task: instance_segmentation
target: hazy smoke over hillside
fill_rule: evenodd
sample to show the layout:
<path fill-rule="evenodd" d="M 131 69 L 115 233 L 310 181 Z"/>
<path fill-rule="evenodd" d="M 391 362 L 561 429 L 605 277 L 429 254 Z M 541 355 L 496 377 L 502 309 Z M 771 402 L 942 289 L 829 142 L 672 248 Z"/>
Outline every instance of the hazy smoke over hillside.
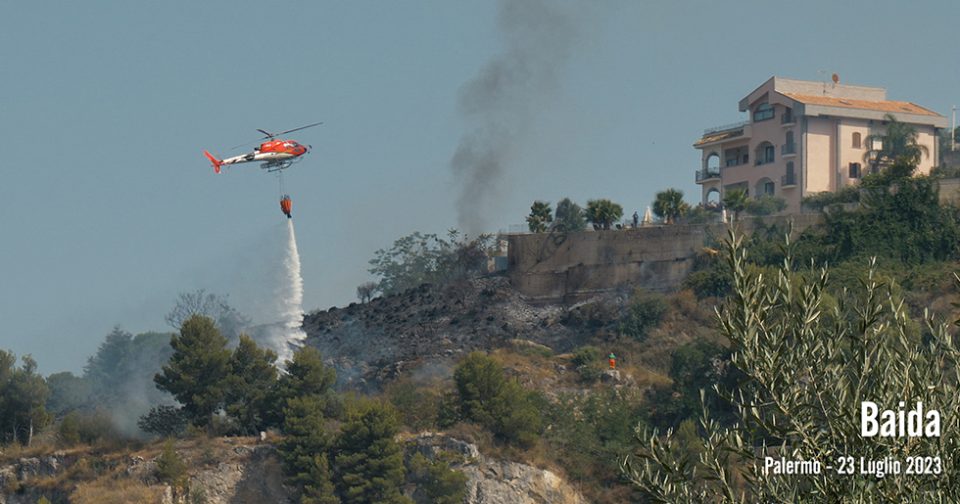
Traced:
<path fill-rule="evenodd" d="M 534 118 L 549 104 L 559 86 L 560 75 L 577 37 L 577 12 L 567 3 L 542 0 L 501 0 L 499 4 L 498 27 L 503 37 L 504 51 L 485 64 L 476 77 L 466 83 L 461 90 L 459 106 L 466 123 L 466 129 L 451 161 L 451 167 L 462 188 L 457 202 L 459 226 L 468 233 L 475 235 L 486 230 L 484 219 L 498 202 L 497 195 L 504 176 L 509 174 L 518 152 L 524 143 Z"/>

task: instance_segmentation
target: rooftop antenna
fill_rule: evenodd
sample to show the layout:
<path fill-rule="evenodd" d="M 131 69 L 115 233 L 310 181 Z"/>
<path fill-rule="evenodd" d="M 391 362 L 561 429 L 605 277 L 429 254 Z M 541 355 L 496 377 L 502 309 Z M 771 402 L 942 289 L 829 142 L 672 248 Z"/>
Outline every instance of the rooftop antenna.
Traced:
<path fill-rule="evenodd" d="M 833 84 L 834 89 L 839 83 L 840 78 L 837 73 L 822 69 L 816 72 L 824 77 L 822 77 L 823 89 L 822 94 L 825 95 L 829 94 L 826 76 L 829 74 Z"/>
<path fill-rule="evenodd" d="M 957 106 L 953 104 L 952 111 L 952 118 L 951 141 L 951 151 L 956 151 L 956 141 L 957 133 L 956 116 Z"/>

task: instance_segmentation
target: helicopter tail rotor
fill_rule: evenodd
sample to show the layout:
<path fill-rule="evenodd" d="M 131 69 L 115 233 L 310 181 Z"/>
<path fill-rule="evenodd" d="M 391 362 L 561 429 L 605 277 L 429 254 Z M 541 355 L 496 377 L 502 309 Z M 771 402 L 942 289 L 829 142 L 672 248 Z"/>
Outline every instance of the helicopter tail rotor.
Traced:
<path fill-rule="evenodd" d="M 204 154 L 212 164 L 214 168 L 215 173 L 219 174 L 221 171 L 221 167 L 223 162 L 215 157 L 207 151 L 205 149 Z"/>

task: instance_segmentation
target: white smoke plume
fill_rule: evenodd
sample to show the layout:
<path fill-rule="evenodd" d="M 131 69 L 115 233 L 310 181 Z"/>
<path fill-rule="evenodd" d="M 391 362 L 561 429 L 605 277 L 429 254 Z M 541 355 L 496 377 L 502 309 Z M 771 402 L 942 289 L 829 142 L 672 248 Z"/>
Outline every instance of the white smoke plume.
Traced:
<path fill-rule="evenodd" d="M 462 188 L 457 202 L 459 226 L 471 236 L 487 231 L 484 217 L 496 208 L 502 180 L 513 168 L 519 151 L 526 142 L 533 121 L 555 96 L 561 80 L 561 73 L 570 56 L 578 34 L 582 13 L 569 3 L 551 0 L 500 0 L 498 14 L 498 26 L 504 38 L 505 50 L 487 63 L 475 77 L 464 85 L 460 92 L 459 105 L 467 127 L 449 164 Z"/>

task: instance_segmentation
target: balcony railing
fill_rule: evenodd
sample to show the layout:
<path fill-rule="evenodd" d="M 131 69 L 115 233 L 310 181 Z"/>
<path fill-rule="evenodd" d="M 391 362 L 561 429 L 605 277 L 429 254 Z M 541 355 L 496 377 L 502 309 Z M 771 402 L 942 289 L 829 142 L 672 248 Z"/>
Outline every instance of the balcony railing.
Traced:
<path fill-rule="evenodd" d="M 751 123 L 747 120 L 738 122 L 727 124 L 705 129 L 703 134 L 706 135 L 717 132 L 735 129 L 741 128 Z"/>
<path fill-rule="evenodd" d="M 781 155 L 783 156 L 796 154 L 796 143 L 791 143 L 789 144 L 785 144 L 781 146 Z"/>
<path fill-rule="evenodd" d="M 781 187 L 785 188 L 787 187 L 791 187 L 795 186 L 797 182 L 796 180 L 796 176 L 794 172 L 788 172 L 781 177 Z"/>
<path fill-rule="evenodd" d="M 699 183 L 707 180 L 720 178 L 720 173 L 719 169 L 702 169 L 696 171 L 696 182 Z"/>
<path fill-rule="evenodd" d="M 787 111 L 781 115 L 781 124 L 790 124 L 794 123 L 794 118 L 792 114 L 792 111 Z"/>

